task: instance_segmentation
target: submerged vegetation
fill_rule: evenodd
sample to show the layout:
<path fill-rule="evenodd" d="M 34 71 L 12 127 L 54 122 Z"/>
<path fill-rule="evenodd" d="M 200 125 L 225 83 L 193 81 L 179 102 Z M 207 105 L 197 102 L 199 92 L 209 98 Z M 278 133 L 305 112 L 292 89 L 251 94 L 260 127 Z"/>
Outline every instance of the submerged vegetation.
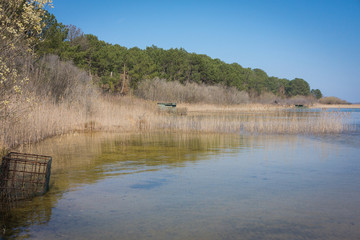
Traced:
<path fill-rule="evenodd" d="M 105 131 L 134 131 L 165 130 L 211 132 L 274 133 L 284 134 L 335 133 L 351 130 L 346 123 L 348 116 L 337 113 L 319 113 L 310 115 L 285 112 L 282 106 L 294 104 L 311 104 L 323 95 L 318 89 L 311 91 L 309 85 L 305 80 L 298 78 L 291 80 L 270 77 L 260 69 L 243 68 L 238 64 L 227 64 L 217 59 L 212 59 L 207 56 L 187 52 L 183 49 L 174 49 L 166 50 L 153 46 L 143 50 L 136 48 L 129 49 L 99 41 L 96 36 L 83 34 L 78 28 L 58 23 L 55 17 L 44 9 L 51 6 L 51 1 L 41 0 L 27 1 L 13 0 L 1 1 L 0 45 L 0 149 L 10 149 L 22 144 L 37 142 L 45 138 L 74 131 L 98 130 Z M 168 101 L 181 103 L 182 112 L 187 114 L 170 114 L 157 111 L 156 101 Z"/>

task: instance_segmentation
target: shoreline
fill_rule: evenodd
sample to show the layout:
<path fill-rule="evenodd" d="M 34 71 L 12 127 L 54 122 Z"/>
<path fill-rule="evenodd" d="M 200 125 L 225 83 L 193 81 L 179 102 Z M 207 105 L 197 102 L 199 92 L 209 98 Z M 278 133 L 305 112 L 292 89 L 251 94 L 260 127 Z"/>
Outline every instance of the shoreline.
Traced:
<path fill-rule="evenodd" d="M 255 117 L 261 114 L 268 116 L 274 113 L 280 113 L 285 109 L 295 109 L 294 105 L 283 105 L 252 103 L 232 105 L 220 105 L 196 103 L 196 104 L 181 103 L 177 104 L 177 110 L 182 110 L 175 114 L 160 113 L 154 101 L 149 101 L 133 97 L 105 97 L 97 100 L 93 108 L 92 117 L 88 116 L 82 105 L 71 105 L 71 109 L 65 104 L 55 104 L 47 102 L 38 105 L 26 114 L 28 116 L 15 124 L 10 121 L 3 125 L 0 134 L 0 156 L 4 155 L 10 150 L 15 149 L 22 145 L 32 144 L 64 134 L 89 131 L 112 132 L 144 132 L 161 129 L 182 130 L 201 132 L 221 131 L 230 132 L 237 131 L 241 128 L 251 132 L 292 134 L 304 132 L 302 123 L 289 118 L 275 124 L 271 121 Z M 341 109 L 347 108 L 354 109 L 360 109 L 360 104 L 338 104 L 334 105 L 314 104 L 308 108 L 330 109 L 328 108 Z M 338 119 L 339 123 L 333 123 L 334 119 L 325 119 L 322 126 L 311 127 L 308 132 L 317 132 L 325 127 L 328 131 L 333 132 L 331 124 L 341 124 L 341 119 Z M 245 114 L 248 120 L 239 124 L 235 121 L 218 117 L 226 114 L 239 114 Z M 214 114 L 214 118 L 192 118 L 203 114 L 210 115 Z"/>
<path fill-rule="evenodd" d="M 296 107 L 293 105 L 281 105 L 267 104 L 253 103 L 230 105 L 224 105 L 202 104 L 201 103 L 195 104 L 181 103 L 177 106 L 181 108 L 186 108 L 188 113 L 230 113 L 243 112 L 241 113 L 248 112 L 268 112 L 280 110 L 285 109 L 293 109 Z M 360 109 L 360 104 L 322 104 L 316 103 L 312 105 L 304 105 L 311 109 Z"/>
<path fill-rule="evenodd" d="M 360 104 L 315 104 L 309 107 L 310 108 L 329 108 L 344 109 L 348 108 L 349 109 L 360 109 Z"/>

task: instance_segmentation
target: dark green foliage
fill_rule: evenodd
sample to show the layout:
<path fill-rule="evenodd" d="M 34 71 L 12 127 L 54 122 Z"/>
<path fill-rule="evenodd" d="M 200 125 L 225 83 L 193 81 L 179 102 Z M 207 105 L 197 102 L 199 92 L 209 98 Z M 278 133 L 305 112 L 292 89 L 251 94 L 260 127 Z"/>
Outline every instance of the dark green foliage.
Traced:
<path fill-rule="evenodd" d="M 120 80 L 119 82 L 120 77 L 119 74 L 113 74 L 115 75 L 110 75 L 102 76 L 100 79 L 100 83 L 99 83 L 101 88 L 105 91 L 112 93 L 114 92 L 118 92 L 121 86 L 120 85 Z"/>
<path fill-rule="evenodd" d="M 105 91 L 112 92 L 117 92 L 125 73 L 130 87 L 136 89 L 140 82 L 147 79 L 152 79 L 156 77 L 170 81 L 178 81 L 183 84 L 188 83 L 195 83 L 212 85 L 219 84 L 228 87 L 234 87 L 240 91 L 244 90 L 249 93 L 250 97 L 257 97 L 266 92 L 271 92 L 276 95 L 282 97 L 289 97 L 297 95 L 310 95 L 310 86 L 305 80 L 298 78 L 290 81 L 286 79 L 280 79 L 276 77 L 269 77 L 266 72 L 260 69 L 243 68 L 242 66 L 236 63 L 228 64 L 218 59 L 213 59 L 206 55 L 200 54 L 190 53 L 182 48 L 165 50 L 154 46 L 148 47 L 144 50 L 140 49 L 136 47 L 128 49 L 117 44 L 113 45 L 100 40 L 96 36 L 89 34 L 82 34 L 80 30 L 71 25 L 66 27 L 58 23 L 53 15 L 49 15 L 45 20 L 47 26 L 44 32 L 45 36 L 45 41 L 39 45 L 38 52 L 42 54 L 53 53 L 58 54 L 63 60 L 71 60 L 78 66 L 88 71 L 99 79 L 99 84 Z"/>
<path fill-rule="evenodd" d="M 323 97 L 323 96 L 320 90 L 318 89 L 313 89 L 312 88 L 311 93 L 316 99 L 319 99 Z"/>
<path fill-rule="evenodd" d="M 42 31 L 41 37 L 40 35 L 39 37 L 39 41 L 35 48 L 38 54 L 42 55 L 47 54 L 57 54 L 59 55 L 63 50 L 63 45 L 64 41 L 67 37 L 68 33 L 68 28 L 64 25 L 62 23 L 58 23 L 54 15 L 47 12 L 46 12 L 43 17 L 43 22 L 45 26 Z"/>
<path fill-rule="evenodd" d="M 306 96 L 310 94 L 310 87 L 308 83 L 304 80 L 299 78 L 295 78 L 294 80 L 291 80 L 288 86 L 288 91 L 287 91 L 289 96 L 293 96 L 300 95 Z"/>

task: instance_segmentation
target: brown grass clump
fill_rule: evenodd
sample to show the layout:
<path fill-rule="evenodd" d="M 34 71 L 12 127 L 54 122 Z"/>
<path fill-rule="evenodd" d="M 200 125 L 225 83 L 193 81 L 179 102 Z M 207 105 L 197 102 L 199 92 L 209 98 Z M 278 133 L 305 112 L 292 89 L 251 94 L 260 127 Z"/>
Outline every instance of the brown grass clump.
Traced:
<path fill-rule="evenodd" d="M 350 104 L 346 101 L 333 96 L 331 97 L 324 97 L 320 99 L 319 98 L 319 103 L 324 104 Z"/>

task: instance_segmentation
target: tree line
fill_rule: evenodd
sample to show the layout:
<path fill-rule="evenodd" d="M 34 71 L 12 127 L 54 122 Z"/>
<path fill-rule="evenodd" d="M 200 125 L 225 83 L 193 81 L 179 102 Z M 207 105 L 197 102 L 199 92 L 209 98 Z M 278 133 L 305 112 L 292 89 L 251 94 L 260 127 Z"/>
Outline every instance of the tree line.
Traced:
<path fill-rule="evenodd" d="M 306 96 L 311 95 L 319 99 L 323 96 L 319 89 L 310 89 L 309 83 L 299 77 L 291 80 L 267 75 L 265 71 L 258 69 L 245 68 L 237 63 L 228 64 L 218 59 L 213 59 L 206 55 L 187 52 L 184 48 L 174 48 L 166 50 L 153 45 L 144 49 L 136 47 L 128 48 L 115 44 L 110 44 L 98 39 L 98 37 L 91 34 L 85 34 L 78 28 L 72 25 L 66 26 L 56 20 L 54 15 L 47 13 L 44 17 L 44 26 L 41 38 L 36 49 L 39 55 L 56 54 L 63 60 L 71 60 L 79 67 L 86 70 L 95 77 L 97 84 L 106 92 L 121 92 L 126 78 L 130 88 L 136 89 L 139 83 L 147 79 L 159 78 L 182 83 L 196 83 L 210 85 L 222 85 L 228 87 L 234 87 L 240 91 L 246 91 L 250 97 L 256 98 L 265 92 L 270 92 L 282 98 L 300 95 Z"/>

